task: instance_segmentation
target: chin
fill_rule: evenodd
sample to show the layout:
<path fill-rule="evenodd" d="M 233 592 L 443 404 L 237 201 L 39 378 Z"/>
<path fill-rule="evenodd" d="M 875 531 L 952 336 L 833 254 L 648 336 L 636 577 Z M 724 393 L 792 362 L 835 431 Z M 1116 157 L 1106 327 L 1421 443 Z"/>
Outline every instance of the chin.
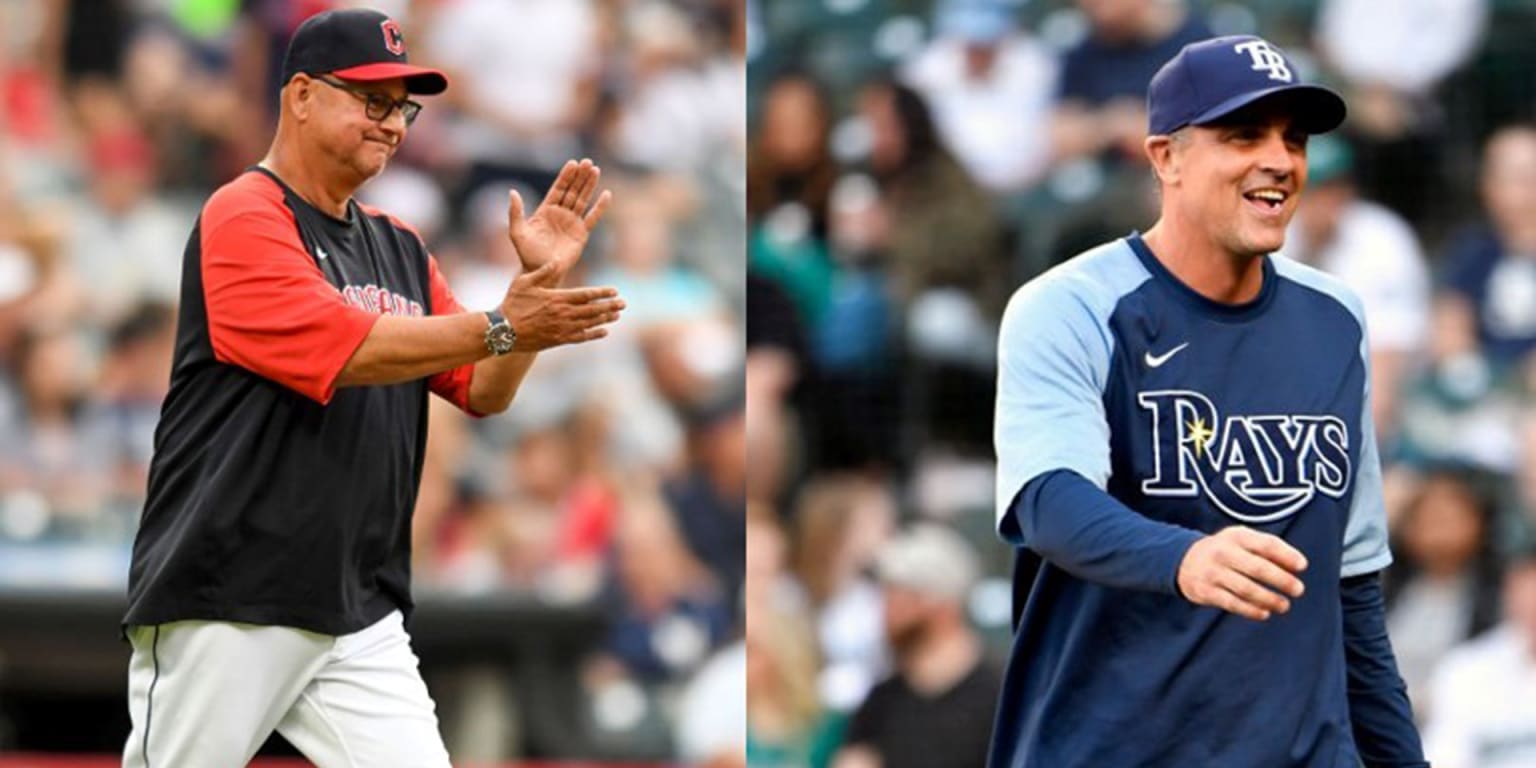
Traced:
<path fill-rule="evenodd" d="M 375 161 L 370 159 L 356 164 L 357 169 L 364 180 L 370 180 L 380 175 L 387 168 L 388 158 Z"/>
<path fill-rule="evenodd" d="M 1236 240 L 1239 247 L 1233 250 L 1244 255 L 1253 256 L 1260 256 L 1278 251 L 1283 246 L 1285 239 L 1285 229 L 1274 230 L 1269 227 L 1264 227 L 1239 234 Z"/>

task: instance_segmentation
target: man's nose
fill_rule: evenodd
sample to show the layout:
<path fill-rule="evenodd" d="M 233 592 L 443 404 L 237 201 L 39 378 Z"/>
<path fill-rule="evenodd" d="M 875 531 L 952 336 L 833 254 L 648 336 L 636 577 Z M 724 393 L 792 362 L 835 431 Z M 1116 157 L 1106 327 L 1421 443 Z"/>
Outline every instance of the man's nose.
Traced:
<path fill-rule="evenodd" d="M 390 111 L 383 121 L 379 123 L 380 127 L 398 143 L 408 129 L 404 114 L 403 109 L 396 107 Z"/>
<path fill-rule="evenodd" d="M 1296 172 L 1296 158 L 1282 133 L 1277 131 L 1268 135 L 1261 146 L 1260 169 L 1283 179 L 1288 178 Z"/>

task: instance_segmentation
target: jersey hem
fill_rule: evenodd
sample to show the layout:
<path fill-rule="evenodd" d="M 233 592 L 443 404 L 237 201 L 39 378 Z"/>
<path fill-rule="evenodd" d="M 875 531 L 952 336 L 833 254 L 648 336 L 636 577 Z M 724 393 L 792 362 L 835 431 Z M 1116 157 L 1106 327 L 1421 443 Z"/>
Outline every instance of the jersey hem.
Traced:
<path fill-rule="evenodd" d="M 371 598 L 361 612 L 354 616 L 339 616 L 334 613 L 286 606 L 243 606 L 229 607 L 203 606 L 186 606 L 171 610 L 130 610 L 121 622 L 120 630 L 126 633 L 128 628 L 138 626 L 152 626 L 182 621 L 216 621 L 268 626 L 283 626 L 331 636 L 341 636 L 362 630 L 382 619 L 394 610 L 399 610 L 408 617 L 412 610 L 411 605 L 399 605 L 381 593 Z"/>

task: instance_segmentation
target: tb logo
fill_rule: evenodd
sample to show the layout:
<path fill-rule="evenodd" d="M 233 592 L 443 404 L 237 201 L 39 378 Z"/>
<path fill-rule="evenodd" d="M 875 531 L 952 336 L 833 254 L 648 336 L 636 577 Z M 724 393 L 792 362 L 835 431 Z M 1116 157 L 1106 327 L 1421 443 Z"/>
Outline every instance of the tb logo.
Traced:
<path fill-rule="evenodd" d="M 1251 40 L 1234 46 L 1235 52 L 1248 54 L 1252 61 L 1252 70 L 1269 70 L 1269 79 L 1287 82 L 1292 82 L 1293 76 L 1284 57 L 1264 40 Z"/>

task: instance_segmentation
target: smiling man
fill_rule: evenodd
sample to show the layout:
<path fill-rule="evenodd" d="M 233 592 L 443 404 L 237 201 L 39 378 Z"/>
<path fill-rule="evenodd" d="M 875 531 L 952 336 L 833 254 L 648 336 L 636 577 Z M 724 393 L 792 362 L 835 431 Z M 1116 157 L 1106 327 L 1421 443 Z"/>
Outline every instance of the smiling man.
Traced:
<path fill-rule="evenodd" d="M 1146 151 L 1160 185 L 1162 215 L 1152 228 L 1088 251 L 1018 290 L 1002 322 L 996 430 L 999 533 L 1020 549 L 1019 594 L 1029 585 L 996 718 L 990 761 L 993 768 L 1250 766 L 1268 768 L 1424 767 L 1419 740 L 1385 630 L 1378 572 L 1389 564 L 1379 464 L 1370 411 L 1368 358 L 1360 303 L 1341 283 L 1305 266 L 1275 257 L 1305 184 L 1307 137 L 1339 126 L 1345 103 L 1328 89 L 1301 83 L 1284 53 L 1260 38 L 1240 36 L 1191 43 L 1161 68 L 1149 85 Z"/>
<path fill-rule="evenodd" d="M 537 211 L 525 219 L 520 197 L 510 197 L 508 232 L 525 268 L 498 306 L 468 312 L 457 303 L 422 240 L 407 224 L 352 199 L 358 187 L 384 170 L 422 106 L 408 96 L 443 92 L 448 84 L 441 72 L 409 64 L 402 29 L 386 15 L 361 9 L 321 13 L 298 27 L 285 58 L 279 124 L 268 156 L 208 199 L 186 247 L 173 374 L 156 433 L 145 508 L 133 550 L 125 633 L 134 648 L 129 671 L 129 707 L 133 728 L 125 748 L 123 766 L 243 767 L 275 728 L 320 768 L 403 766 L 448 767 L 449 759 L 404 626 L 412 606 L 409 578 L 411 517 L 422 469 L 429 393 L 477 416 L 506 410 L 539 349 L 600 338 L 624 306 L 612 289 L 558 287 L 581 254 L 611 195 L 597 192 L 600 171 L 589 161 L 567 163 Z"/>

